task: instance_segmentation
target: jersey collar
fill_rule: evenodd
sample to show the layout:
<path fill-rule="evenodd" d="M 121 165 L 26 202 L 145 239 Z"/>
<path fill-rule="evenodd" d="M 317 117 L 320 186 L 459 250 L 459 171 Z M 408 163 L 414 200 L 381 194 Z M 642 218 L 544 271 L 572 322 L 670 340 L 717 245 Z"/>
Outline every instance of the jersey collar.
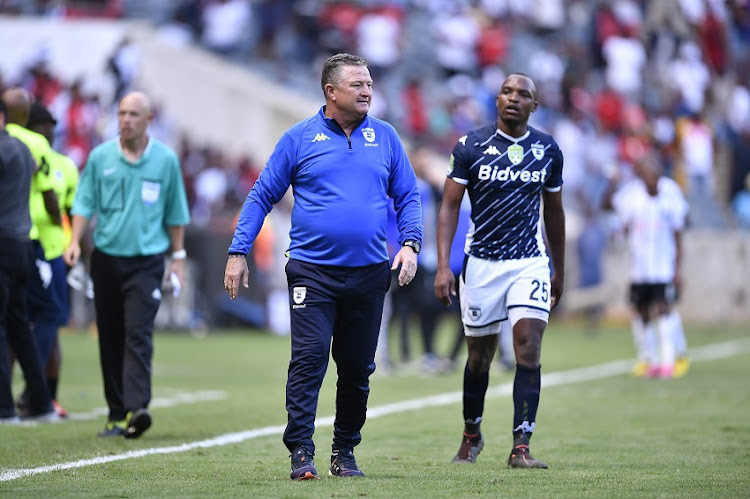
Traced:
<path fill-rule="evenodd" d="M 326 106 L 322 105 L 318 113 L 319 116 L 327 127 L 338 132 L 344 133 L 342 128 L 335 119 L 325 116 L 325 110 Z M 369 122 L 369 114 L 366 114 L 360 123 L 355 127 L 353 131 L 363 127 L 367 123 Z"/>
<path fill-rule="evenodd" d="M 152 147 L 153 140 L 149 134 L 147 137 L 148 141 L 143 153 L 139 159 L 135 163 L 131 163 L 125 156 L 122 148 L 121 141 L 121 136 L 118 134 L 115 139 L 120 157 L 126 162 L 130 164 L 138 164 L 145 160 L 149 154 Z"/>
<path fill-rule="evenodd" d="M 527 130 L 525 134 L 520 137 L 513 137 L 505 133 L 497 127 L 496 131 L 496 135 L 500 136 L 507 139 L 508 140 L 517 143 L 527 138 L 530 134 L 530 131 L 527 127 Z"/>

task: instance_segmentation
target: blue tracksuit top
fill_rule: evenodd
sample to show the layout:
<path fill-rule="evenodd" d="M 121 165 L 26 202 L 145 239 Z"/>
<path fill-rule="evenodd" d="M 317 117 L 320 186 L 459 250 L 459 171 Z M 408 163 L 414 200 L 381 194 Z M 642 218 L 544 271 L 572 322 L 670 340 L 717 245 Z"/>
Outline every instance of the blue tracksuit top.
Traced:
<path fill-rule="evenodd" d="M 243 205 L 229 252 L 247 254 L 261 227 L 266 216 L 292 185 L 294 202 L 291 218 L 289 257 L 315 264 L 354 267 L 379 263 L 389 260 L 386 243 L 388 198 L 392 198 L 397 217 L 399 244 L 411 239 L 422 242 L 422 218 L 420 197 L 415 174 L 395 129 L 386 122 L 367 115 L 348 138 L 336 121 L 325 116 L 323 106 L 316 115 L 294 125 L 282 136 Z"/>

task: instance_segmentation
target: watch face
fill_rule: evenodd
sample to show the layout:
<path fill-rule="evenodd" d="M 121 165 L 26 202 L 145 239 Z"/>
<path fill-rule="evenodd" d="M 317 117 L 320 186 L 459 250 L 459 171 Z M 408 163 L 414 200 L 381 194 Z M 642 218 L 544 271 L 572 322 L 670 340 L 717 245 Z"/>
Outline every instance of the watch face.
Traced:
<path fill-rule="evenodd" d="M 418 241 L 408 240 L 410 241 L 405 241 L 404 245 L 410 247 L 415 251 L 418 255 L 421 249 L 421 245 Z"/>

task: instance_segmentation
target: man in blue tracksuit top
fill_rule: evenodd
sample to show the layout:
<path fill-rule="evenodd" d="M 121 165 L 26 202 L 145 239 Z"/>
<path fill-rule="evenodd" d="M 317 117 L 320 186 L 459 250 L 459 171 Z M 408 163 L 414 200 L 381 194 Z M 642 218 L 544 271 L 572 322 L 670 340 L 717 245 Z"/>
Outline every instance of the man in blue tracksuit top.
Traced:
<path fill-rule="evenodd" d="M 372 97 L 372 81 L 365 59 L 349 54 L 336 54 L 325 62 L 320 80 L 327 104 L 315 115 L 295 125 L 284 134 L 244 203 L 229 251 L 224 280 L 226 290 L 234 300 L 241 284 L 248 288 L 248 269 L 245 258 L 267 215 L 289 188 L 293 187 L 294 204 L 286 269 L 291 311 L 291 354 L 286 391 L 287 425 L 283 439 L 291 454 L 291 479 L 298 480 L 318 478 L 313 459 L 315 448 L 312 438 L 320 388 L 326 372 L 330 348 L 338 373 L 334 432 L 330 472 L 334 476 L 364 476 L 354 460 L 353 448 L 360 443 L 369 392 L 369 377 L 375 369 L 374 359 L 384 302 L 392 271 L 400 267 L 399 285 L 408 285 L 415 275 L 422 238 L 422 219 L 420 198 L 415 175 L 397 133 L 390 124 L 367 115 Z M 401 248 L 390 266 L 386 245 L 387 198 L 394 200 Z"/>

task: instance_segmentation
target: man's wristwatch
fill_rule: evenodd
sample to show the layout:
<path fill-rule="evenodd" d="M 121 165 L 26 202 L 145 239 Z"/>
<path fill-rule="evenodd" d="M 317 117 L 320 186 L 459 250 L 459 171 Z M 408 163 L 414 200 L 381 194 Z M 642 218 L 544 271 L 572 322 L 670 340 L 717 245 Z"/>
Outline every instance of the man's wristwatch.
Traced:
<path fill-rule="evenodd" d="M 421 243 L 415 240 L 408 240 L 404 241 L 403 246 L 407 246 L 411 248 L 415 253 L 415 254 L 419 254 L 421 250 Z"/>

